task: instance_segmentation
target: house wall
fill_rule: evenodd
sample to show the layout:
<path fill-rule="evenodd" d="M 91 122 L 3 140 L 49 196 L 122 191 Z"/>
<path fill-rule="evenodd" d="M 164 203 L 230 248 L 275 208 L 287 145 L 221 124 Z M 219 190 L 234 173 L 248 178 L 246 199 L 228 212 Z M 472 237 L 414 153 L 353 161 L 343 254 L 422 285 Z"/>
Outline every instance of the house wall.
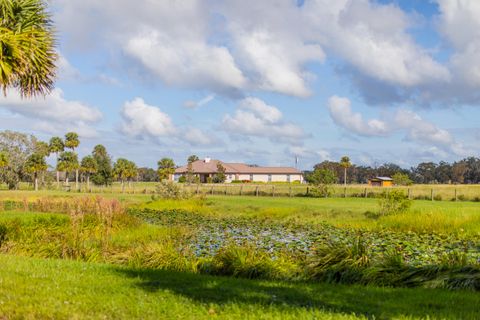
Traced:
<path fill-rule="evenodd" d="M 266 183 L 270 182 L 268 174 L 252 174 L 254 175 L 246 174 L 230 174 L 226 173 L 226 183 L 230 183 L 235 180 L 246 180 L 254 182 L 262 182 Z M 288 174 L 271 174 L 271 182 L 288 182 Z M 300 174 L 290 174 L 290 182 L 298 181 L 303 182 L 303 176 Z M 174 174 L 174 181 L 178 182 L 178 179 L 184 174 Z"/>

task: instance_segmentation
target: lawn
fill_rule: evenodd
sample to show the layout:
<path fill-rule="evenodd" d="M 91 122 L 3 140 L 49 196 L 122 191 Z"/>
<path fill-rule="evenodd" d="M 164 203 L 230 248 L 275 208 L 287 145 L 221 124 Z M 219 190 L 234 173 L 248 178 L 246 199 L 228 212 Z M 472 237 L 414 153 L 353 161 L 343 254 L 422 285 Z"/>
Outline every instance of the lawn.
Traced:
<path fill-rule="evenodd" d="M 479 305 L 480 297 L 478 293 L 422 289 L 398 289 L 321 284 L 294 283 L 238 279 L 154 270 L 133 269 L 102 264 L 18 257 L 0 254 L 0 316 L 7 318 L 44 318 L 67 319 L 83 318 L 104 319 L 157 319 L 161 318 L 178 319 L 361 319 L 368 317 L 378 319 L 418 319 L 422 318 L 437 319 L 478 319 L 480 315 Z"/>

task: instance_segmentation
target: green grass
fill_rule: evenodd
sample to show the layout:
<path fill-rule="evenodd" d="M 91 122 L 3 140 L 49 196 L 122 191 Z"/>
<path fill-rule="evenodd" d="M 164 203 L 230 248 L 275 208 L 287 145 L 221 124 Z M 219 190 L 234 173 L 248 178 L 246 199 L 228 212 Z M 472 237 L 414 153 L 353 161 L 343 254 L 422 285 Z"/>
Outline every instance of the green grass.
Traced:
<path fill-rule="evenodd" d="M 246 280 L 171 272 L 116 267 L 108 265 L 57 260 L 47 260 L 0 255 L 0 318 L 44 318 L 67 319 L 91 318 L 98 319 L 210 319 L 214 318 L 229 319 L 362 319 L 368 317 L 378 319 L 479 319 L 480 294 L 471 292 L 418 289 L 396 289 L 367 287 Z"/>
<path fill-rule="evenodd" d="M 324 222 L 340 227 L 348 227 L 378 229 L 384 228 L 399 231 L 454 233 L 479 236 L 480 232 L 480 203 L 472 202 L 448 202 L 414 201 L 411 209 L 406 213 L 400 215 L 377 218 L 373 218 L 368 214 L 378 211 L 378 199 L 350 198 L 331 198 L 327 199 L 319 198 L 288 198 L 248 197 L 232 196 L 228 197 L 220 196 L 210 196 L 204 203 L 197 200 L 176 201 L 170 200 L 160 200 L 143 204 L 142 207 L 153 209 L 179 209 L 187 211 L 226 217 L 245 217 L 261 219 L 267 219 L 298 224 L 312 224 Z"/>

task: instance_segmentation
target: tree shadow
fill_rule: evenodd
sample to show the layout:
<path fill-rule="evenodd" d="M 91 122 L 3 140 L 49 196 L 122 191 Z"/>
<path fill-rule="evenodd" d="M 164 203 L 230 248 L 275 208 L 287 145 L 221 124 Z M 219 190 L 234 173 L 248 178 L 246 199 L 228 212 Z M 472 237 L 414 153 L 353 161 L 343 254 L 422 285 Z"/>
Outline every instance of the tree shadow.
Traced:
<path fill-rule="evenodd" d="M 251 280 L 226 277 L 211 276 L 159 270 L 116 268 L 116 272 L 136 280 L 135 285 L 146 291 L 152 292 L 167 290 L 203 304 L 224 304 L 233 302 L 243 304 L 263 305 L 268 306 L 326 310 L 350 314 L 361 314 L 373 319 L 389 319 L 404 316 L 409 317 L 453 319 L 480 319 L 480 311 L 476 306 L 480 305 L 480 293 L 474 292 L 437 290 L 429 289 L 405 289 L 339 285 L 316 283 L 286 282 L 280 282 L 260 280 Z"/>

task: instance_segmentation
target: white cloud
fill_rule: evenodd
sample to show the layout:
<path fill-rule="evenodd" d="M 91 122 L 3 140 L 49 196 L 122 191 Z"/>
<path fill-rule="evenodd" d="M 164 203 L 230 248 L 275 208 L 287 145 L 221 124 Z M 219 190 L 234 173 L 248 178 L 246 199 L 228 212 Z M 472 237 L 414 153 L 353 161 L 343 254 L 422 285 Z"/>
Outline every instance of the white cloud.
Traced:
<path fill-rule="evenodd" d="M 383 119 L 376 119 L 364 120 L 360 113 L 353 113 L 351 109 L 351 101 L 347 98 L 334 96 L 329 99 L 328 106 L 332 118 L 335 123 L 349 132 L 362 136 L 370 137 L 377 136 L 390 136 L 394 133 L 400 131 L 405 133 L 405 139 L 425 145 L 442 149 L 444 151 L 454 153 L 455 155 L 464 156 L 468 154 L 463 145 L 455 140 L 451 133 L 444 129 L 439 128 L 432 123 L 421 118 L 421 116 L 414 112 L 409 110 L 401 109 L 397 110 L 394 115 Z"/>
<path fill-rule="evenodd" d="M 217 137 L 212 134 L 208 134 L 197 128 L 187 128 L 183 134 L 183 138 L 184 140 L 192 145 L 199 146 L 206 146 L 211 145 L 217 142 L 219 142 L 218 141 Z"/>
<path fill-rule="evenodd" d="M 137 97 L 131 101 L 127 101 L 122 108 L 121 113 L 123 120 L 120 130 L 126 135 L 135 138 L 147 138 L 157 142 L 163 142 L 169 139 L 180 142 L 183 142 L 193 146 L 205 146 L 212 145 L 219 142 L 218 138 L 212 134 L 206 133 L 200 129 L 191 127 L 185 128 L 176 126 L 170 116 L 162 111 L 161 109 L 155 106 L 149 105 L 141 98 Z"/>
<path fill-rule="evenodd" d="M 294 144 L 299 144 L 307 136 L 302 128 L 292 123 L 283 121 L 281 112 L 276 107 L 265 104 L 262 100 L 252 97 L 243 99 L 240 103 L 234 115 L 228 114 L 224 116 L 222 123 L 224 130 L 233 135 L 241 135 L 249 137 L 266 137 L 273 141 Z"/>
<path fill-rule="evenodd" d="M 176 135 L 177 130 L 169 116 L 158 108 L 147 104 L 145 102 L 142 98 L 135 98 L 134 100 L 126 102 L 123 107 L 121 112 L 124 122 L 121 128 L 122 132 L 130 136 L 139 137 L 167 137 L 170 135 Z"/>
<path fill-rule="evenodd" d="M 67 130 L 74 130 L 84 137 L 91 137 L 96 136 L 96 130 L 91 126 L 102 119 L 102 113 L 97 109 L 89 106 L 79 101 L 73 101 L 65 99 L 62 90 L 58 88 L 53 90 L 50 94 L 44 97 L 39 97 L 28 99 L 22 99 L 16 90 L 9 91 L 6 97 L 0 98 L 0 108 L 5 109 L 14 114 L 19 114 L 28 119 L 35 120 L 34 125 L 37 130 L 54 134 L 65 132 Z"/>

